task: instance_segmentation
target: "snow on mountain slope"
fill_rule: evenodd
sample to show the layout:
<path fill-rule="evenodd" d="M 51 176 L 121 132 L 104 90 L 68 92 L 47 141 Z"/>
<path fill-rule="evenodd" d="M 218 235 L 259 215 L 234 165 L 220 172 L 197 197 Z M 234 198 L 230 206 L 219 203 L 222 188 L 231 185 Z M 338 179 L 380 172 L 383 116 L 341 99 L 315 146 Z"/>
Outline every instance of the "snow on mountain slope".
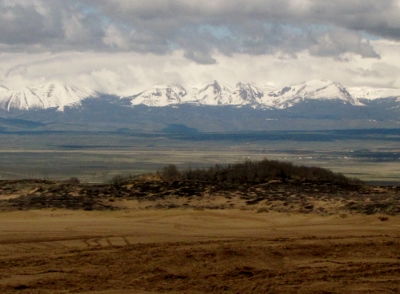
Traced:
<path fill-rule="evenodd" d="M 297 85 L 291 86 L 269 93 L 269 99 L 265 101 L 266 105 L 273 106 L 279 108 L 285 108 L 290 107 L 300 102 L 307 100 L 340 100 L 345 103 L 349 103 L 353 105 L 363 105 L 353 97 L 341 84 L 327 80 L 313 80 Z"/>
<path fill-rule="evenodd" d="M 371 100 L 385 98 L 393 98 L 397 97 L 400 98 L 400 89 L 386 88 L 378 88 L 356 87 L 349 87 L 348 90 L 354 98 L 361 99 L 367 99 Z"/>
<path fill-rule="evenodd" d="M 9 89 L 2 87 L 0 89 L 0 108 L 8 110 L 15 109 L 22 110 L 55 108 L 61 112 L 65 106 L 75 106 L 79 105 L 83 99 L 98 96 L 95 92 L 85 89 L 81 89 L 72 87 L 68 87 L 57 83 L 49 83 L 34 87 L 27 87 L 20 89 Z"/>
<path fill-rule="evenodd" d="M 258 88 L 254 85 L 249 83 L 245 84 L 241 83 L 236 84 L 236 89 L 232 96 L 238 97 L 235 99 L 242 102 L 240 103 L 243 105 L 251 105 L 254 107 L 261 106 L 263 103 L 264 92 Z"/>
<path fill-rule="evenodd" d="M 258 88 L 254 85 L 249 83 L 245 84 L 239 82 L 235 88 L 225 84 L 218 81 L 213 82 L 205 85 L 198 90 L 192 94 L 197 103 L 201 105 L 218 106 L 236 106 L 249 105 L 253 107 L 260 107 L 264 95 L 263 91 Z"/>
<path fill-rule="evenodd" d="M 171 105 L 186 103 L 190 102 L 192 99 L 188 93 L 185 88 L 179 85 L 155 85 L 147 90 L 131 97 L 132 98 L 131 103 L 133 106 L 142 104 L 148 106 L 157 107 L 161 107 Z"/>
<path fill-rule="evenodd" d="M 262 88 L 261 88 L 264 93 L 267 94 L 271 92 L 275 92 L 274 91 L 278 90 L 276 87 L 270 84 L 265 84 L 267 85 L 263 85 Z"/>
<path fill-rule="evenodd" d="M 400 103 L 400 90 L 394 89 L 352 88 L 348 90 L 338 83 L 326 80 L 313 80 L 298 85 L 290 86 L 277 90 L 269 85 L 259 88 L 253 84 L 245 83 L 237 83 L 235 88 L 218 81 L 214 81 L 199 88 L 191 88 L 187 90 L 181 85 L 156 85 L 138 94 L 128 97 L 120 97 L 129 100 L 132 106 L 141 105 L 156 107 L 185 104 L 215 106 L 227 106 L 240 107 L 245 106 L 268 109 L 274 108 L 283 109 L 308 100 L 335 100 L 355 106 L 362 106 L 361 99 L 397 98 Z M 25 110 L 54 108 L 62 111 L 65 106 L 80 106 L 82 99 L 99 96 L 94 91 L 65 86 L 57 83 L 49 83 L 43 85 L 10 90 L 0 85 L 0 107 L 7 110 L 16 109 Z"/>
<path fill-rule="evenodd" d="M 235 88 L 216 80 L 203 86 L 199 89 L 193 88 L 189 92 L 181 86 L 175 85 L 170 86 L 156 85 L 149 89 L 136 95 L 130 97 L 132 106 L 144 104 L 143 105 L 160 107 L 170 105 L 175 105 L 189 103 L 198 105 L 217 106 L 234 106 L 238 107 L 247 105 L 256 108 L 278 108 L 283 109 L 307 100 L 337 100 L 354 105 L 361 106 L 363 104 L 353 97 L 341 84 L 326 80 L 313 80 L 297 85 L 284 88 L 280 90 L 270 91 L 272 87 L 267 87 L 264 91 L 252 84 L 238 83 Z"/>
<path fill-rule="evenodd" d="M 215 80 L 213 83 L 210 83 L 203 86 L 201 88 L 197 93 L 194 93 L 194 96 L 199 104 L 204 105 L 211 105 L 215 106 L 222 105 L 238 105 L 242 104 L 242 100 L 234 95 L 233 94 L 234 90 L 229 86 Z"/>

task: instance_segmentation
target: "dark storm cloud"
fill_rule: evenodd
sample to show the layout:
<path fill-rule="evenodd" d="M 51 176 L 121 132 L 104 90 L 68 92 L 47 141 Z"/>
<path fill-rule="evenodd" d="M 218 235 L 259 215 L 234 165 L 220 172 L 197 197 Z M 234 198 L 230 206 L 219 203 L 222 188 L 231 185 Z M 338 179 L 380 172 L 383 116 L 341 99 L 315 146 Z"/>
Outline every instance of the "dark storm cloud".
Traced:
<path fill-rule="evenodd" d="M 3 51 L 44 51 L 83 50 L 95 48 L 107 48 L 101 40 L 104 35 L 104 31 L 101 25 L 102 20 L 101 16 L 82 11 L 82 7 L 78 5 L 78 1 L 73 0 L 69 1 L 31 0 L 33 1 L 15 0 L 0 0 L 0 49 Z"/>
<path fill-rule="evenodd" d="M 164 54 L 177 50 L 183 50 L 185 57 L 199 63 L 208 64 L 216 62 L 212 54 L 218 51 L 228 56 L 237 53 L 245 53 L 250 55 L 284 53 L 294 56 L 301 51 L 308 50 L 312 55 L 337 57 L 345 53 L 354 53 L 366 58 L 376 58 L 380 56 L 364 36 L 369 35 L 396 40 L 400 39 L 399 1 L 391 0 L 343 0 L 329 1 L 307 0 L 267 0 L 261 1 L 217 0 L 205 2 L 189 0 L 150 0 L 146 1 L 110 0 L 34 0 L 30 1 L 18 0 L 0 0 L 0 50 L 27 51 L 61 51 L 65 50 L 126 51 L 145 52 Z"/>
<path fill-rule="evenodd" d="M 357 34 L 352 31 L 340 29 L 336 29 L 325 32 L 310 32 L 309 39 L 311 42 L 307 46 L 311 54 L 318 56 L 335 56 L 349 52 L 353 52 L 358 54 L 366 58 L 380 58 L 379 54 L 375 51 L 371 45 L 368 40 L 363 39 Z"/>
<path fill-rule="evenodd" d="M 7 5 L 8 1 L 0 1 L 0 24 L 1 28 L 0 37 L 0 42 L 3 43 L 12 45 L 17 44 L 32 44 L 45 41 L 48 39 L 56 38 L 61 32 L 57 27 L 50 25 L 53 21 L 48 19 L 49 23 L 47 26 L 45 17 L 36 9 L 34 5 Z"/>

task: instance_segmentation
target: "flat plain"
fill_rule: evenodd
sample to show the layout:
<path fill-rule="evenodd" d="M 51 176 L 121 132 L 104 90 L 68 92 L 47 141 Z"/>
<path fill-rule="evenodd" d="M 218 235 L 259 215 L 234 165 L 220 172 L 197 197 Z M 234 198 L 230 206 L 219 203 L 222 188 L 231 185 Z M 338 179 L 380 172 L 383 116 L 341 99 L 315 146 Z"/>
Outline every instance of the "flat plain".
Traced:
<path fill-rule="evenodd" d="M 118 175 L 135 175 L 155 171 L 168 164 L 176 164 L 180 169 L 207 167 L 216 164 L 236 163 L 247 159 L 258 160 L 265 158 L 292 162 L 299 165 L 316 166 L 325 168 L 367 181 L 397 183 L 400 176 L 400 150 L 399 146 L 400 130 L 395 129 L 382 130 L 320 131 L 301 132 L 287 131 L 221 134 L 178 134 L 111 132 L 32 132 L 0 133 L 0 179 L 30 179 L 34 178 L 51 179 L 66 179 L 77 176 L 82 182 L 106 182 Z"/>

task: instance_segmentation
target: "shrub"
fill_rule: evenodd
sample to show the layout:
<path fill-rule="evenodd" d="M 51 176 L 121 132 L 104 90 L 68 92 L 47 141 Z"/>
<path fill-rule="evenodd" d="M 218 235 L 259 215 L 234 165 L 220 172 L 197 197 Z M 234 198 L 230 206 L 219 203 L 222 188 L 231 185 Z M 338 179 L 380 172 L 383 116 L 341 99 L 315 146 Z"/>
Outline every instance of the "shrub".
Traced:
<path fill-rule="evenodd" d="M 162 169 L 160 173 L 161 178 L 166 181 L 177 181 L 181 179 L 181 174 L 178 170 L 176 166 L 173 164 L 169 164 Z"/>

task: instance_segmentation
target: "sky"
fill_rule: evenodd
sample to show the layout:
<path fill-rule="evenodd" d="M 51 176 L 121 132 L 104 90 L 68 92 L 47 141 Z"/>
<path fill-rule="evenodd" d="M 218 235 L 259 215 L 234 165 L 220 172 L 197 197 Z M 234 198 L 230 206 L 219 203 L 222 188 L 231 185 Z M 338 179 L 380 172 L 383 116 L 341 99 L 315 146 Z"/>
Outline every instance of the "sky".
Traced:
<path fill-rule="evenodd" d="M 10 88 L 16 88 L 50 82 L 59 82 L 70 86 L 83 87 L 102 92 L 124 96 L 136 94 L 156 84 L 180 84 L 191 87 L 218 80 L 231 85 L 241 82 L 255 84 L 261 87 L 273 86 L 278 88 L 314 79 L 327 79 L 338 82 L 346 86 L 400 88 L 400 0 L 337 0 L 333 1 L 313 0 L 216 0 L 210 1 L 176 0 L 0 0 L 0 85 Z"/>

